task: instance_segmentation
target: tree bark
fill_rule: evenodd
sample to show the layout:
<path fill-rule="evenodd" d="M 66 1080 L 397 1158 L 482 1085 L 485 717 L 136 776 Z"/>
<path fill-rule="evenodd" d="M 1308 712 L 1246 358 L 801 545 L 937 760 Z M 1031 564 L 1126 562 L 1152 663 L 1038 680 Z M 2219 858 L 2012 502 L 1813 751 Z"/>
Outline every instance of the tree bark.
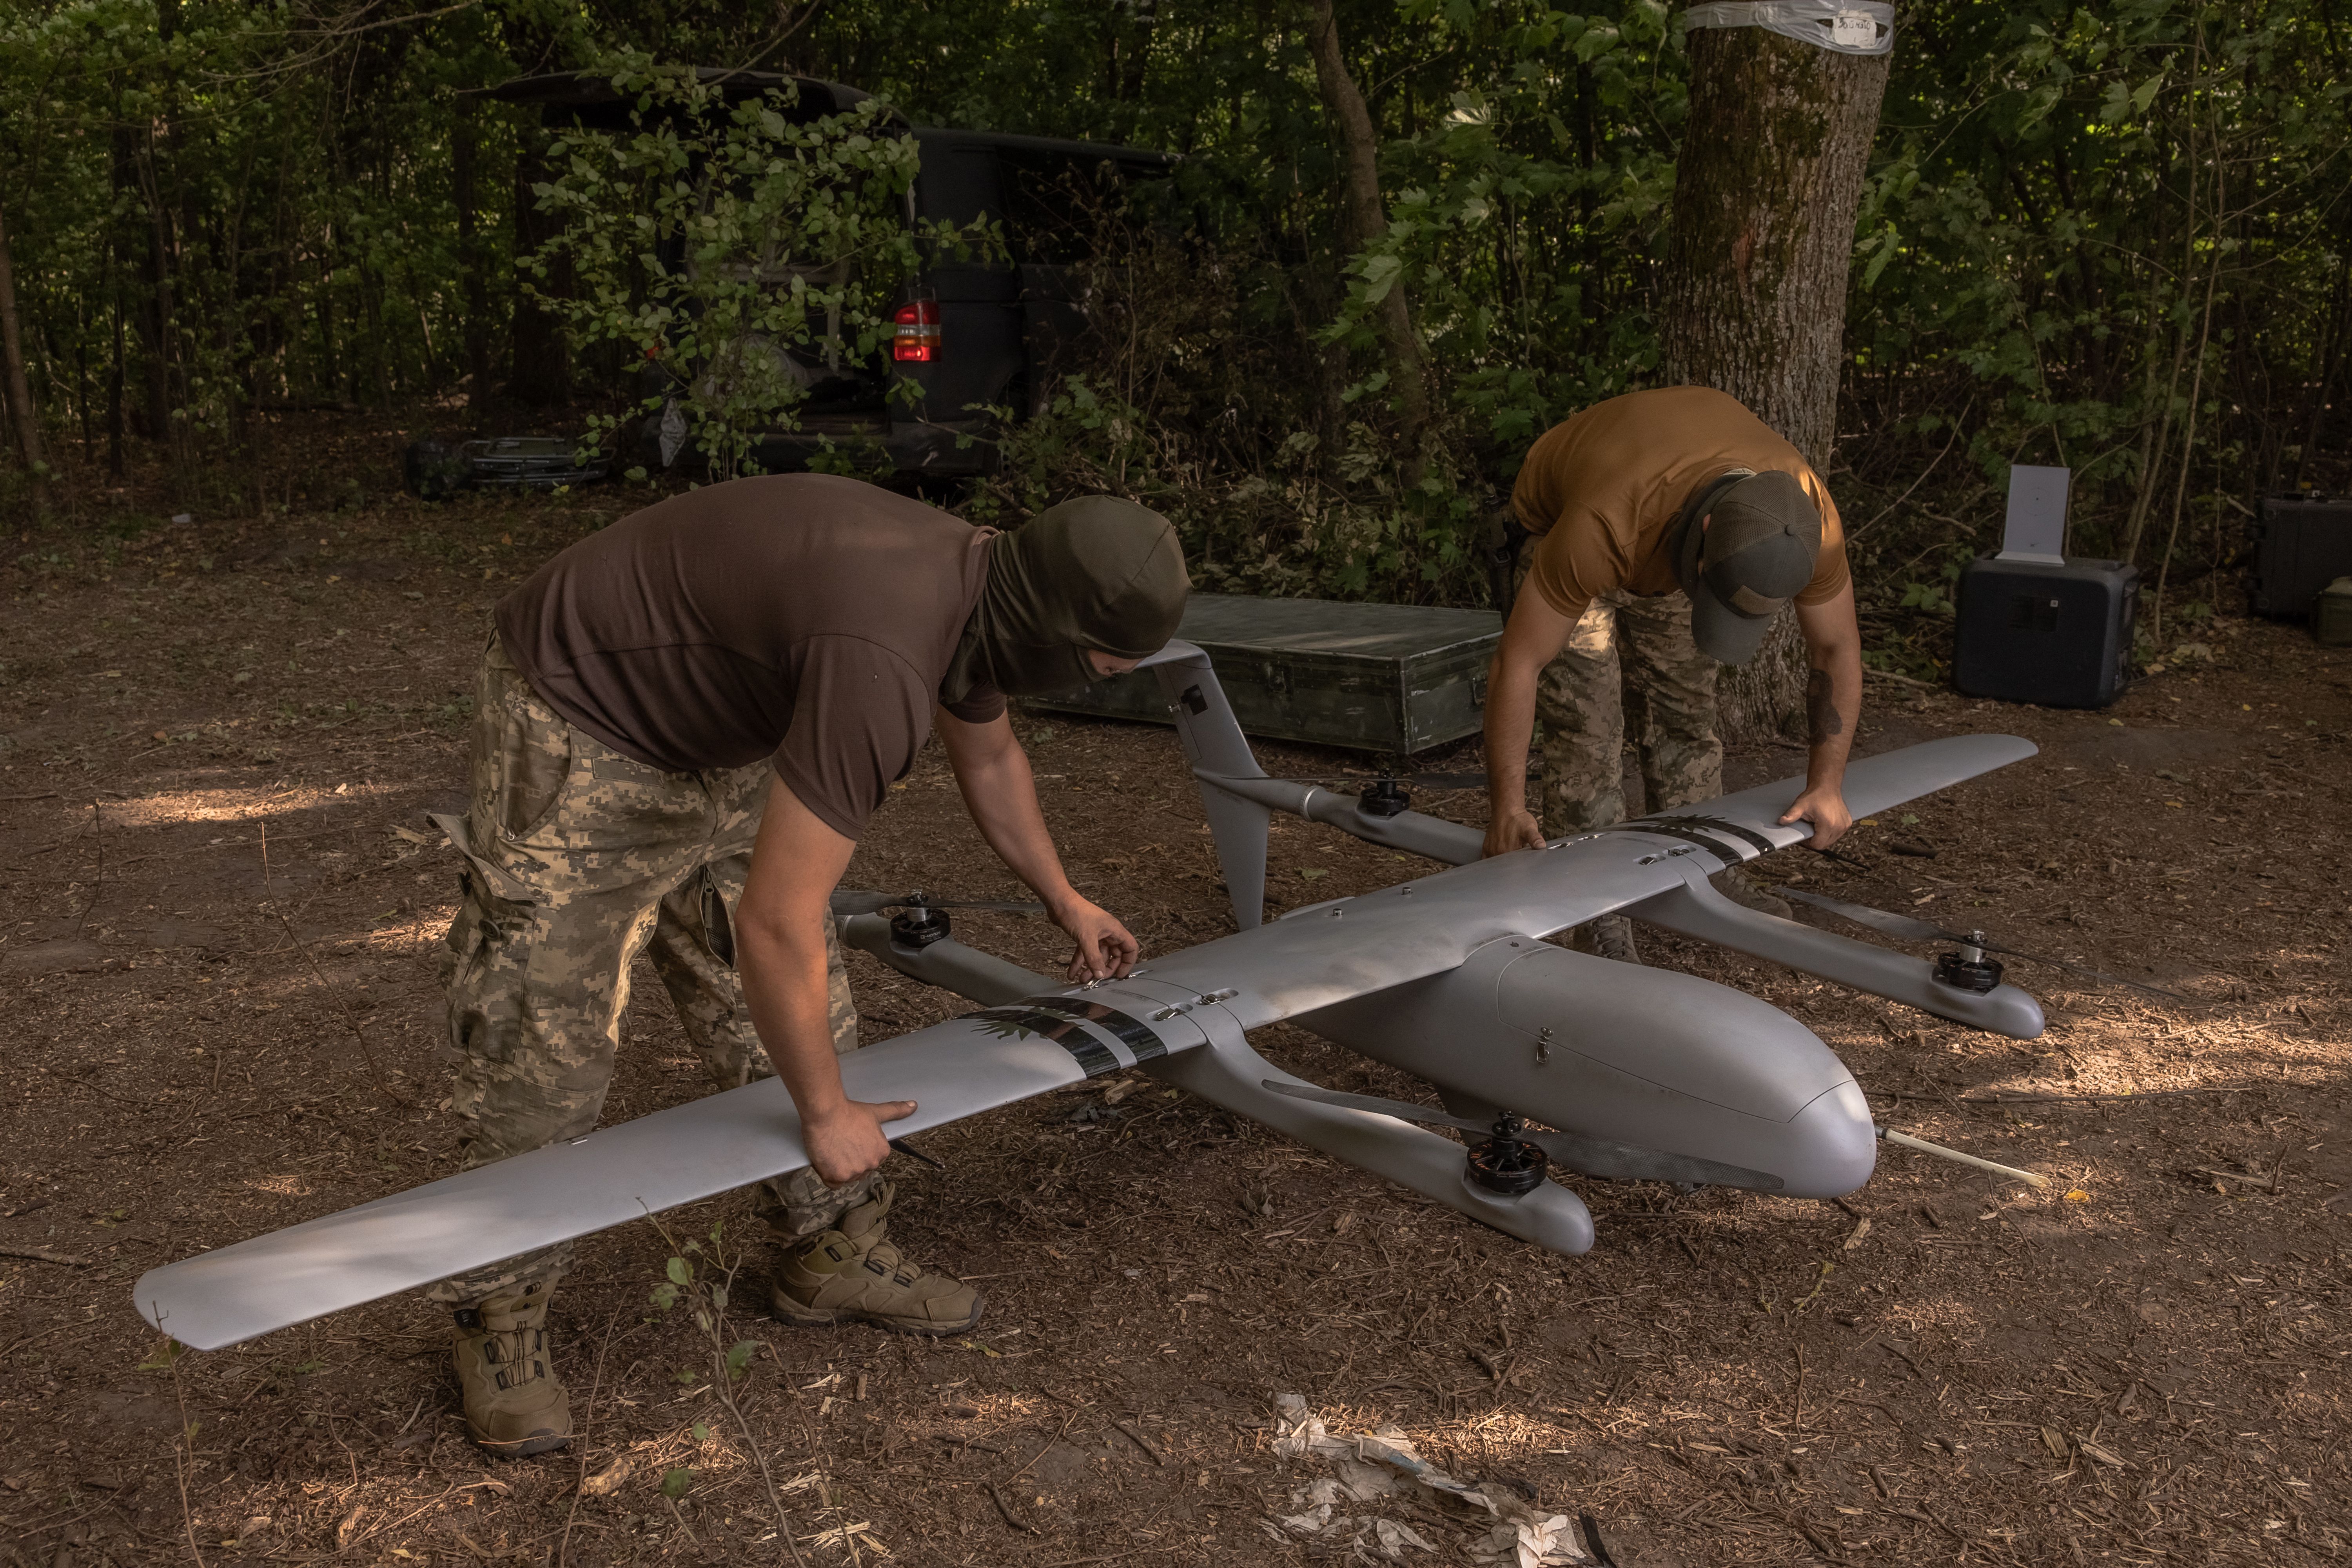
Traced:
<path fill-rule="evenodd" d="M 0 374 L 5 374 L 5 390 L 20 454 L 27 470 L 35 513 L 46 513 L 48 505 L 47 471 L 37 409 L 32 398 L 23 350 L 23 342 L 13 276 L 13 265 L 4 218 L 0 216 Z"/>
<path fill-rule="evenodd" d="M 1377 159 L 1378 139 L 1366 101 L 1349 71 L 1337 28 L 1333 0 L 1314 0 L 1309 41 L 1323 103 L 1343 142 L 1346 173 L 1343 194 L 1347 240 L 1351 250 L 1361 252 L 1386 234 L 1389 223 L 1381 197 Z M 1417 487 L 1426 469 L 1423 441 L 1430 421 L 1426 366 L 1401 279 L 1396 279 L 1375 308 L 1374 321 L 1384 350 L 1405 447 L 1401 466 L 1407 487 Z"/>
<path fill-rule="evenodd" d="M 1847 286 L 1856 211 L 1889 68 L 1889 57 L 1844 56 L 1758 27 L 1696 29 L 1690 34 L 1691 101 L 1676 171 L 1660 325 L 1667 383 L 1710 385 L 1737 397 L 1797 448 L 1817 470 L 1826 470 L 1834 442 Z M 1727 738 L 1759 738 L 1781 730 L 1802 708 L 1806 665 L 1792 616 L 1785 612 L 1748 666 L 1723 670 L 1717 701 Z"/>

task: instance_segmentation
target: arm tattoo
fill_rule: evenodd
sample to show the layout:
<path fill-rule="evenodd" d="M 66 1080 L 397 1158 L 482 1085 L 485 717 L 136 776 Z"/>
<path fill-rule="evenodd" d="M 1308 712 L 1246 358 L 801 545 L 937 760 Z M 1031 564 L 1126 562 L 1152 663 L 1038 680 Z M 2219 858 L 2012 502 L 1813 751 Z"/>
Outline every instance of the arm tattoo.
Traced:
<path fill-rule="evenodd" d="M 1843 733 L 1843 721 L 1833 700 L 1832 678 L 1829 671 L 1819 668 L 1811 668 L 1807 684 L 1806 702 L 1810 742 L 1819 745 Z"/>

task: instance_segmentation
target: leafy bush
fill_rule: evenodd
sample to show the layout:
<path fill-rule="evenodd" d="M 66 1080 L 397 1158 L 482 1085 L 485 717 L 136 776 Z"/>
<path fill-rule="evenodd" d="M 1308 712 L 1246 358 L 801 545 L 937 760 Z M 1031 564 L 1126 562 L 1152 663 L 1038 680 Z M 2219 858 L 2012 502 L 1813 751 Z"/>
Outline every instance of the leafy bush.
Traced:
<path fill-rule="evenodd" d="M 907 222 L 903 200 L 918 168 L 917 144 L 879 99 L 810 121 L 796 115 L 797 89 L 790 83 L 733 104 L 693 70 L 632 54 L 611 68 L 614 88 L 635 98 L 628 132 L 574 129 L 557 140 L 550 154 L 561 173 L 532 190 L 564 226 L 524 264 L 542 284 L 558 258 L 569 258 L 575 287 L 557 294 L 525 286 L 583 342 L 617 342 L 650 373 L 637 412 L 682 416 L 714 479 L 751 472 L 751 449 L 762 432 L 793 429 L 814 374 L 793 351 L 813 349 L 828 368 L 866 365 L 887 340 L 898 293 L 920 263 L 922 241 L 945 253 L 990 249 L 989 227 Z M 611 439 L 625 416 L 592 415 L 588 447 Z"/>

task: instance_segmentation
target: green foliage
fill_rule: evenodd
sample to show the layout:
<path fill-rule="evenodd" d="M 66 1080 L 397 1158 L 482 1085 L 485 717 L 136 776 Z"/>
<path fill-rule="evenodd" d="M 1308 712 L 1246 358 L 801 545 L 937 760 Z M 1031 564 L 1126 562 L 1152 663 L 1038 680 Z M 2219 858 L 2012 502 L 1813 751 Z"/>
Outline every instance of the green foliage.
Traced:
<path fill-rule="evenodd" d="M 634 99 L 629 132 L 569 131 L 549 151 L 557 176 L 532 187 L 541 208 L 562 220 L 556 235 L 526 259 L 526 292 L 567 322 L 580 343 L 616 342 L 648 374 L 639 412 L 680 407 L 715 479 L 751 471 L 751 448 L 763 432 L 798 428 L 793 411 L 818 374 L 869 363 L 890 334 L 890 311 L 928 241 L 934 255 L 971 258 L 992 249 L 987 225 L 907 224 L 902 208 L 919 163 L 914 137 L 892 126 L 888 105 L 870 98 L 845 113 L 804 118 L 791 85 L 729 106 L 719 84 L 702 82 L 692 69 L 633 52 L 610 68 L 613 87 Z M 569 260 L 573 287 L 552 294 L 542 289 L 558 259 Z M 593 416 L 586 446 L 610 439 L 622 416 Z"/>
<path fill-rule="evenodd" d="M 181 1358 L 187 1353 L 187 1347 L 176 1341 L 167 1337 L 148 1358 L 138 1364 L 136 1371 L 172 1371 Z"/>
<path fill-rule="evenodd" d="M 1343 163 L 1295 16 L 1199 0 L 1076 7 L 1006 0 L 831 0 L 789 37 L 769 10 L 692 0 L 566 8 L 518 0 L 467 7 L 236 6 L 221 0 L 26 0 L 0 15 L 0 180 L 33 387 L 63 471 L 146 444 L 173 460 L 189 501 L 255 502 L 236 458 L 267 449 L 278 409 L 355 405 L 424 424 L 469 394 L 541 383 L 536 396 L 587 395 L 598 439 L 675 400 L 693 418 L 710 472 L 740 471 L 748 433 L 793 423 L 800 367 L 864 364 L 907 272 L 936 237 L 900 216 L 912 152 L 879 106 L 804 122 L 790 91 L 726 110 L 677 67 L 753 60 L 865 88 L 911 122 L 1130 142 L 1183 155 L 1150 221 L 1098 239 L 1076 293 L 1091 327 L 965 510 L 1007 524 L 1080 488 L 1135 495 L 1179 519 L 1205 587 L 1476 602 L 1466 544 L 1535 435 L 1570 410 L 1657 376 L 1655 317 L 1687 58 L 1661 0 L 1338 0 L 1339 34 L 1379 134 L 1388 229 L 1360 250 L 1343 238 Z M 1855 236 L 1839 469 L 1865 605 L 1933 620 L 1931 561 L 1990 543 L 2009 462 L 2063 462 L 2077 470 L 2075 546 L 2199 574 L 2236 560 L 2255 497 L 2297 481 L 2343 488 L 2344 389 L 2352 374 L 2352 89 L 2340 22 L 2320 0 L 2027 0 L 1999 7 L 1926 0 L 1905 9 Z M 528 72 L 587 68 L 625 79 L 639 108 L 629 131 L 575 134 L 482 91 Z M 1419 451 L 1407 451 L 1370 309 L 1401 292 L 1428 352 L 1434 420 Z M 845 437 L 813 466 L 879 477 L 879 450 Z M 530 346 L 547 308 L 569 344 Z M 0 506 L 23 493 L 22 471 L 0 467 Z M 1908 487 L 1950 441 L 1933 486 Z"/>
<path fill-rule="evenodd" d="M 665 1470 L 659 1489 L 665 1498 L 674 1500 L 684 1496 L 695 1482 L 697 1473 L 694 1469 L 685 1467 L 677 1467 Z"/>

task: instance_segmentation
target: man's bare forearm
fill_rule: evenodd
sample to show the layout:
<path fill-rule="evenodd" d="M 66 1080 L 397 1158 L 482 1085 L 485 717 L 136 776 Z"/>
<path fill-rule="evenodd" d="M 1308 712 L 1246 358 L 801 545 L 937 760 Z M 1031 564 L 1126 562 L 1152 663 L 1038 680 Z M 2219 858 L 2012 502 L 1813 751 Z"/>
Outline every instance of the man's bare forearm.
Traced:
<path fill-rule="evenodd" d="M 1857 667 L 1849 679 L 1843 670 L 1813 666 L 1809 671 L 1806 700 L 1809 746 L 1808 781 L 1816 785 L 1842 781 L 1852 745 L 1854 722 L 1858 717 L 1861 680 Z"/>
<path fill-rule="evenodd" d="M 751 923 L 737 931 L 738 970 L 748 1010 L 759 1037 L 805 1121 L 838 1111 L 845 1100 L 832 1035 L 827 954 L 821 913 L 800 921 Z"/>
<path fill-rule="evenodd" d="M 1850 591 L 1817 612 L 1800 608 L 1800 622 L 1808 647 L 1806 712 L 1809 748 L 1808 784 L 1814 788 L 1841 784 L 1859 722 L 1863 696 L 1863 676 L 1860 638 Z"/>
<path fill-rule="evenodd" d="M 948 721 L 940 723 L 961 797 L 984 839 L 1014 874 L 1053 909 L 1076 897 L 1059 859 L 1036 795 L 1034 773 L 1024 751 L 1013 738 L 1008 721 L 948 730 Z"/>
<path fill-rule="evenodd" d="M 1535 716 L 1536 679 L 1530 674 L 1517 674 L 1499 649 L 1490 668 L 1483 729 L 1484 748 L 1490 796 L 1490 811 L 1496 819 L 1526 808 L 1526 778 Z"/>

